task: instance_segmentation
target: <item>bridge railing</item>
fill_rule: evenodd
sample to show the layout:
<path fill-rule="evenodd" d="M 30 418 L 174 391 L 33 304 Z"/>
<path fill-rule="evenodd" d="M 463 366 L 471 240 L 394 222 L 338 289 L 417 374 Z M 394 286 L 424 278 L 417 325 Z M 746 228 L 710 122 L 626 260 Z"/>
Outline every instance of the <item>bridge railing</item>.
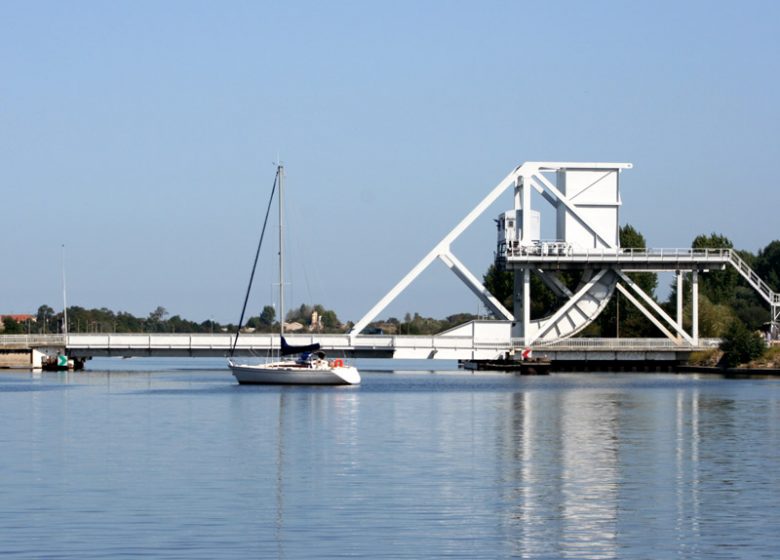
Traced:
<path fill-rule="evenodd" d="M 224 333 L 89 333 L 75 333 L 67 336 L 70 345 L 87 346 L 186 346 L 203 344 L 209 346 L 230 346 L 235 335 Z M 360 335 L 356 340 L 360 346 L 381 348 L 447 345 L 451 347 L 469 347 L 475 344 L 491 346 L 506 344 L 502 341 L 476 340 L 471 336 L 409 335 Z M 669 338 L 573 338 L 548 342 L 536 341 L 534 347 L 552 347 L 567 346 L 589 348 L 599 347 L 620 348 L 630 347 L 679 348 L 679 344 Z M 66 335 L 52 334 L 38 335 L 0 335 L 0 345 L 65 345 Z M 288 335 L 290 342 L 296 344 L 309 344 L 315 342 L 325 342 L 331 347 L 349 347 L 353 345 L 349 335 L 327 334 Z M 239 337 L 238 346 L 259 346 L 278 345 L 278 334 L 246 334 Z M 720 338 L 701 338 L 699 347 L 713 347 L 719 344 Z M 514 338 L 512 343 L 518 346 L 523 344 L 523 338 Z"/>
<path fill-rule="evenodd" d="M 678 350 L 682 351 L 711 349 L 719 346 L 721 340 L 717 338 L 700 338 L 698 346 L 690 346 L 684 342 L 679 343 L 667 338 L 573 338 L 548 342 L 538 341 L 532 345 L 532 349 L 546 350 L 581 350 L 596 351 L 600 350 L 609 351 L 625 351 L 629 350 L 646 351 L 657 351 Z M 522 345 L 522 339 L 513 339 L 519 349 Z"/>
<path fill-rule="evenodd" d="M 730 251 L 730 259 L 731 263 L 734 267 L 763 298 L 772 305 L 780 305 L 780 294 L 774 292 L 768 284 L 761 279 L 735 251 Z"/>
<path fill-rule="evenodd" d="M 584 249 L 560 242 L 541 242 L 531 245 L 501 244 L 500 253 L 515 257 L 569 257 L 578 259 L 592 257 L 632 259 L 684 259 L 728 261 L 733 251 L 727 248 L 626 248 L 622 247 L 612 248 L 592 248 Z"/>
<path fill-rule="evenodd" d="M 65 336 L 57 334 L 19 334 L 17 335 L 0 335 L 0 347 L 6 346 L 27 347 L 54 346 L 65 346 Z"/>

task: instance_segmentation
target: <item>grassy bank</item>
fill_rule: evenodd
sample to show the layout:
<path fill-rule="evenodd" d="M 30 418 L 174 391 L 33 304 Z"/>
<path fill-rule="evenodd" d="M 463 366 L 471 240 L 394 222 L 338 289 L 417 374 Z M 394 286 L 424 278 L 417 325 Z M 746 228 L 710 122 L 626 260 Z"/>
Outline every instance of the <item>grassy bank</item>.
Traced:
<path fill-rule="evenodd" d="M 747 363 L 738 365 L 738 368 L 753 369 L 775 369 L 780 368 L 780 346 L 776 345 L 767 348 L 760 357 Z M 688 365 L 706 367 L 714 367 L 718 366 L 723 355 L 722 351 L 718 349 L 714 349 L 706 351 L 693 352 L 689 358 Z"/>

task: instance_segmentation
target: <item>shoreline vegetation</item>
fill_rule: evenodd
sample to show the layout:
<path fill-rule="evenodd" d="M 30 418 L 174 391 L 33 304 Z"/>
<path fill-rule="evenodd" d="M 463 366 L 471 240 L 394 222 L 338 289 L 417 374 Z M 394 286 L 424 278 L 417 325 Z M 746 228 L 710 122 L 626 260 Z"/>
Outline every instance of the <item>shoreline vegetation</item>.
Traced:
<path fill-rule="evenodd" d="M 767 344 L 772 325 L 766 302 L 746 283 L 736 270 L 729 268 L 699 275 L 699 337 L 720 338 L 723 342 L 720 349 L 692 353 L 690 366 L 732 368 L 780 368 L 780 347 Z M 236 332 L 237 324 L 223 324 L 210 319 L 200 322 L 187 320 L 178 315 L 171 316 L 161 305 L 143 318 L 124 311 L 115 312 L 107 308 L 87 309 L 77 306 L 68 306 L 68 333 L 213 333 Z M 602 312 L 579 336 L 632 338 L 663 337 L 662 333 L 617 290 Z M 371 322 L 362 334 L 389 335 L 434 335 L 483 316 L 459 312 L 442 319 L 424 317 L 417 313 L 406 313 L 402 320 L 395 317 Z M 334 311 L 323 306 L 303 304 L 285 314 L 285 331 L 292 332 L 333 334 L 349 332 L 354 324 L 350 321 L 342 322 Z M 35 315 L 0 316 L 0 334 L 42 334 L 63 332 L 63 313 L 41 304 Z M 780 240 L 774 240 L 755 254 L 741 249 L 736 252 L 774 291 L 780 291 Z M 531 315 L 532 319 L 545 317 L 554 312 L 564 302 L 536 275 L 531 276 Z M 484 285 L 508 310 L 513 308 L 514 272 L 500 270 L 491 264 L 483 277 Z M 653 272 L 636 272 L 627 274 L 672 317 L 677 310 L 677 284 L 673 282 L 667 298 L 662 300 L 657 297 L 658 275 Z M 242 327 L 241 332 L 269 333 L 278 331 L 279 326 L 275 307 L 267 304 L 258 315 L 248 318 Z M 698 249 L 734 248 L 731 240 L 721 234 L 697 235 L 690 247 Z M 630 224 L 620 227 L 620 247 L 647 248 L 644 236 Z M 691 332 L 692 305 L 690 289 L 683 294 L 683 329 Z M 561 280 L 572 291 L 576 290 L 582 274 L 573 271 L 559 274 Z M 685 285 L 690 286 L 690 274 L 685 274 Z"/>
<path fill-rule="evenodd" d="M 724 351 L 716 348 L 706 351 L 693 352 L 688 361 L 688 365 L 697 367 L 735 370 L 746 369 L 755 369 L 759 370 L 772 369 L 776 369 L 780 373 L 780 345 L 773 345 L 767 347 L 761 355 L 747 362 L 728 367 L 724 367 Z"/>
<path fill-rule="evenodd" d="M 210 319 L 199 323 L 185 319 L 178 315 L 170 316 L 166 308 L 159 306 L 146 317 L 138 317 L 124 311 L 116 312 L 107 308 L 86 309 L 78 306 L 67 306 L 68 333 L 116 333 L 120 334 L 143 333 L 229 333 L 237 331 L 237 325 L 232 323 L 220 323 Z M 392 317 L 371 323 L 363 334 L 409 335 L 431 335 L 440 333 L 467 322 L 485 317 L 467 313 L 454 314 L 442 319 L 424 317 L 417 313 L 406 313 L 402 320 Z M 285 319 L 286 332 L 334 334 L 349 332 L 353 326 L 352 321 L 342 322 L 334 311 L 326 309 L 320 304 L 312 306 L 304 304 L 287 312 Z M 41 305 L 35 315 L 0 315 L 0 334 L 55 334 L 63 332 L 63 314 L 46 305 Z M 242 326 L 241 333 L 275 333 L 279 331 L 279 324 L 273 306 L 265 306 L 259 315 L 248 318 Z"/>

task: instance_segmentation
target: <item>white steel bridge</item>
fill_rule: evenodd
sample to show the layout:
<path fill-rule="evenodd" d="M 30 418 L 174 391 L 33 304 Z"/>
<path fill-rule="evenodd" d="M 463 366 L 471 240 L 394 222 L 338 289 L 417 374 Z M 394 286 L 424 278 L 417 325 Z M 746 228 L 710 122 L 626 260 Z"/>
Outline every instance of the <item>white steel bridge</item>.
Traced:
<path fill-rule="evenodd" d="M 357 337 L 357 341 L 348 335 L 329 334 L 285 335 L 290 344 L 301 345 L 319 342 L 326 353 L 334 357 L 369 358 L 470 360 L 492 360 L 514 349 L 517 353 L 524 348 L 523 340 L 507 340 L 511 327 L 508 321 L 478 321 L 465 324 L 448 332 L 433 336 L 413 335 L 374 335 Z M 7 350 L 34 350 L 46 355 L 65 353 L 72 358 L 83 359 L 98 357 L 226 357 L 229 353 L 236 335 L 223 334 L 151 333 L 147 334 L 89 333 L 62 335 L 12 335 L 0 336 L 0 348 Z M 682 345 L 668 339 L 652 338 L 648 339 L 576 338 L 536 344 L 534 350 L 553 359 L 610 360 L 656 360 L 677 361 L 685 358 L 691 351 L 708 349 L 718 345 L 717 339 L 701 339 L 696 346 Z M 279 334 L 240 334 L 235 353 L 241 355 L 268 356 L 279 348 Z"/>
<path fill-rule="evenodd" d="M 665 360 L 678 358 L 692 351 L 711 347 L 715 342 L 699 338 L 698 315 L 698 275 L 732 266 L 769 305 L 773 336 L 777 338 L 780 321 L 780 297 L 731 249 L 643 249 L 619 247 L 618 209 L 622 204 L 619 183 L 620 172 L 633 167 L 627 163 L 527 162 L 515 168 L 418 263 L 356 323 L 351 333 L 340 335 L 289 335 L 291 345 L 318 342 L 330 353 L 356 357 L 475 360 L 492 360 L 529 347 L 554 359 L 580 358 Z M 435 336 L 371 336 L 363 334 L 364 329 L 435 260 L 443 262 L 481 301 L 497 320 L 471 322 Z M 66 338 L 28 341 L 28 348 L 48 349 L 59 348 L 75 359 L 99 356 L 225 356 L 233 344 L 233 334 L 70 334 Z M 513 208 L 499 215 L 495 262 L 498 267 L 514 271 L 513 310 L 506 309 L 452 252 L 451 244 L 503 194 L 512 188 Z M 590 339 L 574 338 L 601 313 L 617 289 L 666 337 L 659 339 Z M 672 317 L 627 275 L 634 271 L 675 271 L 677 276 L 676 317 Z M 531 319 L 530 274 L 536 274 L 564 302 L 550 316 Z M 276 335 L 241 334 L 235 351 L 240 354 L 266 355 L 280 344 Z M 540 213 L 532 208 L 532 196 L 553 206 L 556 222 L 555 240 L 545 241 L 541 237 Z M 690 332 L 684 330 L 683 283 L 689 282 L 691 291 Z M 579 285 L 571 290 L 558 274 L 572 270 L 581 271 Z M 0 353 L 10 346 L 9 337 L 0 337 Z"/>

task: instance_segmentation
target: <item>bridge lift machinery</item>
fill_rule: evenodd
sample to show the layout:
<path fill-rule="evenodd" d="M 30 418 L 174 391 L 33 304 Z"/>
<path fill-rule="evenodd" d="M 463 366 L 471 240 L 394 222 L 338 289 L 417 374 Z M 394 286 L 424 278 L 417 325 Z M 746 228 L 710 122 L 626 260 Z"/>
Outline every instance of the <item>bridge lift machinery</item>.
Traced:
<path fill-rule="evenodd" d="M 580 332 L 597 317 L 617 289 L 668 337 L 682 346 L 698 346 L 698 274 L 704 271 L 734 266 L 770 305 L 774 334 L 780 320 L 780 295 L 774 292 L 731 249 L 650 249 L 620 248 L 618 215 L 621 202 L 619 179 L 622 171 L 633 167 L 631 163 L 526 162 L 513 170 L 355 325 L 350 335 L 353 339 L 434 261 L 438 258 L 459 277 L 497 318 L 500 337 L 526 346 L 568 338 Z M 499 215 L 496 265 L 514 271 L 513 311 L 507 310 L 451 251 L 451 244 L 510 187 L 514 195 L 514 208 Z M 626 274 L 638 271 L 675 271 L 677 276 L 677 311 L 675 319 L 671 317 Z M 532 320 L 530 314 L 530 276 L 534 272 L 565 302 L 548 317 Z M 532 191 L 536 191 L 553 207 L 556 218 L 556 239 L 549 241 L 541 240 L 541 214 L 531 207 Z M 690 273 L 692 300 L 691 333 L 683 329 L 683 279 L 686 272 Z M 580 285 L 571 291 L 558 275 L 565 270 L 581 271 Z"/>

